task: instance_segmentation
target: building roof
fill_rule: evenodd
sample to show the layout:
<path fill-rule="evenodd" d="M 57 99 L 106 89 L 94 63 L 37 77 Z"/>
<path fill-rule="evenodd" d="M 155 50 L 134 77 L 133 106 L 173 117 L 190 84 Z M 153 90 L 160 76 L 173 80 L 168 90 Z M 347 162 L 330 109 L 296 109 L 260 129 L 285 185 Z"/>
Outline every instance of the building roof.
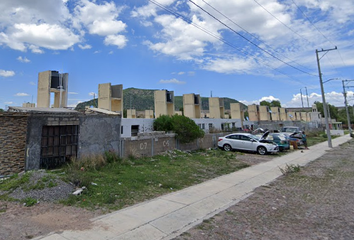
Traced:
<path fill-rule="evenodd" d="M 52 108 L 34 107 L 14 107 L 10 106 L 8 111 L 11 112 L 27 112 L 44 113 L 78 113 L 78 111 L 68 109 L 64 108 Z"/>
<path fill-rule="evenodd" d="M 84 111 L 87 113 L 98 113 L 110 115 L 121 115 L 120 113 L 107 110 L 98 108 L 88 108 Z"/>

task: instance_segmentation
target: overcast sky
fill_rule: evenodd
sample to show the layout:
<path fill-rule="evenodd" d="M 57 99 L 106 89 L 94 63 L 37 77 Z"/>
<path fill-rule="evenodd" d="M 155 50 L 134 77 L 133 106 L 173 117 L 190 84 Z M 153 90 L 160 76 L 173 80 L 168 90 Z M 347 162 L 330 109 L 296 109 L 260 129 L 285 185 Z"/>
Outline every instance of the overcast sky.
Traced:
<path fill-rule="evenodd" d="M 25 102 L 36 102 L 38 73 L 47 70 L 55 70 L 69 74 L 69 105 L 74 107 L 77 103 L 97 97 L 99 83 L 123 84 L 123 88 L 167 89 L 174 91 L 176 96 L 195 92 L 205 97 L 228 97 L 236 99 L 246 104 L 258 103 L 263 100 L 279 100 L 284 107 L 302 107 L 300 90 L 303 94 L 303 105 L 307 106 L 306 89 L 310 105 L 315 101 L 322 101 L 315 50 L 338 49 L 319 53 L 323 80 L 335 79 L 324 84 L 326 99 L 329 103 L 338 106 L 344 106 L 342 80 L 353 80 L 354 50 L 354 1 L 320 0 L 288 0 L 284 1 L 266 0 L 150 0 L 117 0 L 111 1 L 89 0 L 0 0 L 0 109 L 9 106 L 20 106 Z M 349 105 L 354 105 L 353 82 L 347 82 Z"/>

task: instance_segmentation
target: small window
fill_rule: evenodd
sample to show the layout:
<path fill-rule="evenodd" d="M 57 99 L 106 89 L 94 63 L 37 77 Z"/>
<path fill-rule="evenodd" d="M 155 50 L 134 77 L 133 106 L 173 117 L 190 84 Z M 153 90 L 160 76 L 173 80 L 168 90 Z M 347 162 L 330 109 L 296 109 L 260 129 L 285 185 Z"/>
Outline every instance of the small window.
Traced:
<path fill-rule="evenodd" d="M 138 136 L 139 129 L 139 125 L 132 125 L 131 128 L 131 136 Z"/>
<path fill-rule="evenodd" d="M 121 134 L 123 134 L 123 129 L 124 129 L 122 125 L 121 127 Z"/>

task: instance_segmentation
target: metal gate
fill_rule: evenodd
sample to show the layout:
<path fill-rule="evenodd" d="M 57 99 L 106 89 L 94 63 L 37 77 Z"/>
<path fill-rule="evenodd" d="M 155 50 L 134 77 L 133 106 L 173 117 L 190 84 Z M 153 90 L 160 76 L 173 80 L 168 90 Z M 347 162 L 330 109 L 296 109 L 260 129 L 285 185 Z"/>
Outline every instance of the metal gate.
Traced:
<path fill-rule="evenodd" d="M 42 130 L 41 145 L 41 149 L 40 168 L 51 169 L 58 167 L 70 160 L 71 157 L 77 157 L 78 133 L 78 125 L 68 125 L 66 126 L 43 126 Z"/>

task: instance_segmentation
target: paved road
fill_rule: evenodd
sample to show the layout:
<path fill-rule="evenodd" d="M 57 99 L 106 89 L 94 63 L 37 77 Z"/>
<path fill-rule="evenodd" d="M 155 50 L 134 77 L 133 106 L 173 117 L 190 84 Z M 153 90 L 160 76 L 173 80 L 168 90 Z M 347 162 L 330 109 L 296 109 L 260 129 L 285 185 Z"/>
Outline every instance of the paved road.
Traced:
<path fill-rule="evenodd" d="M 277 178 L 282 175 L 279 168 L 283 168 L 288 164 L 296 164 L 303 166 L 325 154 L 328 149 L 326 141 L 311 147 L 311 150 L 298 151 L 285 155 L 281 157 L 277 157 L 270 161 L 253 166 L 182 190 L 111 213 L 92 220 L 94 228 L 83 231 L 66 231 L 59 233 L 53 233 L 47 236 L 42 236 L 35 239 L 56 240 L 91 240 L 109 239 L 116 240 L 131 239 L 138 240 L 171 239 L 177 236 L 203 221 L 232 206 L 251 195 L 255 188 L 273 181 Z M 333 148 L 351 139 L 349 135 L 333 139 Z"/>

